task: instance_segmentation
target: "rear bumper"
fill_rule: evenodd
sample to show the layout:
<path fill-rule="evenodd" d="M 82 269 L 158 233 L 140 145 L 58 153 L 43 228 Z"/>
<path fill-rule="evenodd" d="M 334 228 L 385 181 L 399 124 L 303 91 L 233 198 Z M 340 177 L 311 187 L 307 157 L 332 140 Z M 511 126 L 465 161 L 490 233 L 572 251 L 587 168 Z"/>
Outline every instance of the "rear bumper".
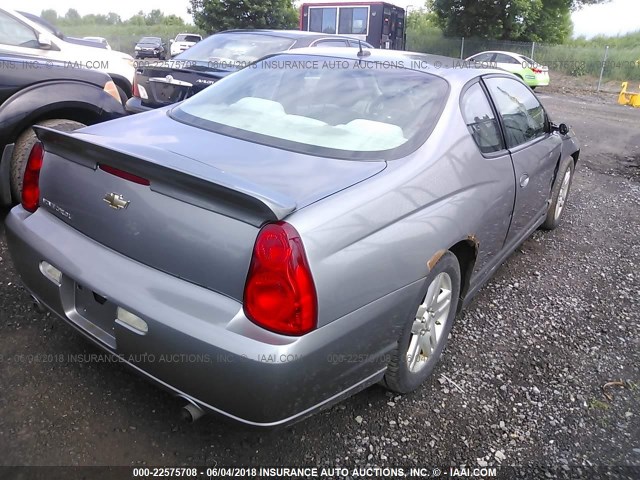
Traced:
<path fill-rule="evenodd" d="M 164 54 L 164 52 L 155 53 L 151 52 L 145 52 L 139 51 L 135 53 L 135 58 L 161 58 Z"/>
<path fill-rule="evenodd" d="M 550 82 L 550 78 L 548 74 L 546 75 L 525 75 L 524 81 L 530 86 L 534 87 L 543 86 L 548 86 Z"/>
<path fill-rule="evenodd" d="M 278 335 L 261 329 L 247 319 L 239 302 L 136 262 L 104 247 L 73 229 L 42 208 L 32 215 L 19 206 L 11 211 L 6 220 L 8 244 L 15 266 L 27 289 L 47 307 L 90 339 L 166 389 L 189 399 L 205 409 L 253 426 L 270 427 L 292 423 L 381 379 L 397 337 L 385 328 L 398 313 L 398 306 L 414 300 L 420 287 L 419 283 L 412 284 L 307 335 L 297 338 Z M 111 341 L 105 339 L 76 308 L 75 292 L 78 284 L 139 316 L 148 323 L 148 333 L 142 334 L 114 320 Z M 57 285 L 40 273 L 39 264 L 44 259 L 64 272 L 61 283 Z"/>

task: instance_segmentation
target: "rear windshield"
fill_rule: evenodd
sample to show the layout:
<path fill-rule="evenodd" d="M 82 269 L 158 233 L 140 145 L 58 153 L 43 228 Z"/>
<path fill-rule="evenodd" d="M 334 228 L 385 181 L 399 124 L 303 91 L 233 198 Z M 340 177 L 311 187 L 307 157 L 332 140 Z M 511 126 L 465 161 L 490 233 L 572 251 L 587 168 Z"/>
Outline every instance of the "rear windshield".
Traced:
<path fill-rule="evenodd" d="M 194 35 L 178 35 L 175 40 L 177 42 L 199 42 L 201 39 L 201 37 Z"/>
<path fill-rule="evenodd" d="M 439 118 L 448 94 L 448 84 L 442 78 L 422 72 L 365 61 L 357 61 L 315 56 L 279 55 L 265 59 L 226 78 L 180 104 L 170 114 L 177 120 L 216 132 L 279 148 L 326 157 L 360 160 L 386 160 L 407 155 L 424 143 Z"/>
<path fill-rule="evenodd" d="M 274 36 L 250 33 L 224 33 L 211 36 L 199 42 L 175 58 L 182 60 L 189 60 L 209 63 L 217 68 L 226 69 L 234 69 L 241 68 L 265 56 L 287 50 L 295 43 L 293 39 Z"/>
<path fill-rule="evenodd" d="M 522 55 L 521 56 L 521 57 L 526 65 L 529 66 L 536 66 L 539 64 L 536 62 L 532 59 L 526 56 Z"/>

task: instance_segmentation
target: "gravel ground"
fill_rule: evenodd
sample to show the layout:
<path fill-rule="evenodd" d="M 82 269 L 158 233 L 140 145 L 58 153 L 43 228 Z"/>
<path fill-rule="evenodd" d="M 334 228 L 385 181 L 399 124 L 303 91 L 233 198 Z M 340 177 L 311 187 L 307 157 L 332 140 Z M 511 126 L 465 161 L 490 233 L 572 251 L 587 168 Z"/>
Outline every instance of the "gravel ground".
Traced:
<path fill-rule="evenodd" d="M 586 98 L 542 92 L 541 97 L 555 118 L 573 124 L 583 144 L 583 161 L 577 172 L 563 225 L 554 232 L 537 232 L 518 249 L 457 320 L 444 358 L 424 387 L 412 394 L 397 397 L 376 386 L 293 427 L 268 432 L 249 430 L 209 416 L 192 425 L 179 423 L 177 412 L 182 403 L 144 381 L 120 365 L 106 362 L 28 361 L 19 355 L 86 355 L 100 352 L 70 328 L 49 316 L 35 312 L 13 269 L 2 229 L 0 243 L 0 465 L 325 465 L 329 466 L 400 465 L 515 465 L 560 468 L 553 475 L 575 466 L 636 466 L 628 478 L 640 478 L 640 319 L 640 110 L 616 106 L 606 97 Z"/>

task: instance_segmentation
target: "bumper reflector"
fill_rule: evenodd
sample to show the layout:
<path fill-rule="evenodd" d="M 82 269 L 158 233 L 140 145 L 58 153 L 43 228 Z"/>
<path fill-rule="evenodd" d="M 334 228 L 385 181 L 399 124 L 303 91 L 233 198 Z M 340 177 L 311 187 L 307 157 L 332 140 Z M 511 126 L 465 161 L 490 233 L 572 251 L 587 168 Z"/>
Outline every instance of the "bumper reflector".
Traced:
<path fill-rule="evenodd" d="M 59 286 L 61 285 L 62 272 L 58 269 L 45 261 L 41 261 L 39 265 L 39 269 L 44 276 L 54 283 Z"/>
<path fill-rule="evenodd" d="M 121 307 L 117 307 L 117 319 L 121 322 L 135 330 L 141 333 L 148 333 L 148 326 L 146 322 L 142 319 L 136 315 L 126 310 Z"/>

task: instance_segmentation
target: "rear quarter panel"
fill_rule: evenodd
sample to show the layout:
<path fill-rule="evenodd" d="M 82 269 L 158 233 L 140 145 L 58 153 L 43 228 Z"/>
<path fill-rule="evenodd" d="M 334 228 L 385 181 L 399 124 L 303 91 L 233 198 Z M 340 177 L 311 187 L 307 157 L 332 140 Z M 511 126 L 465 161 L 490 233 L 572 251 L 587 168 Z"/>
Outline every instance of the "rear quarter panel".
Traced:
<path fill-rule="evenodd" d="M 451 96 L 439 123 L 427 142 L 411 156 L 388 162 L 387 170 L 374 177 L 295 213 L 288 219 L 301 233 L 313 272 L 319 299 L 319 325 L 325 325 L 374 301 L 426 277 L 429 271 L 428 261 L 436 253 L 472 236 L 478 247 L 477 270 L 502 248 L 511 218 L 515 193 L 513 169 L 509 156 L 493 160 L 484 158 L 479 152 L 462 119 L 458 102 L 459 92 L 452 89 Z M 400 327 L 405 318 L 392 320 L 392 328 Z"/>

